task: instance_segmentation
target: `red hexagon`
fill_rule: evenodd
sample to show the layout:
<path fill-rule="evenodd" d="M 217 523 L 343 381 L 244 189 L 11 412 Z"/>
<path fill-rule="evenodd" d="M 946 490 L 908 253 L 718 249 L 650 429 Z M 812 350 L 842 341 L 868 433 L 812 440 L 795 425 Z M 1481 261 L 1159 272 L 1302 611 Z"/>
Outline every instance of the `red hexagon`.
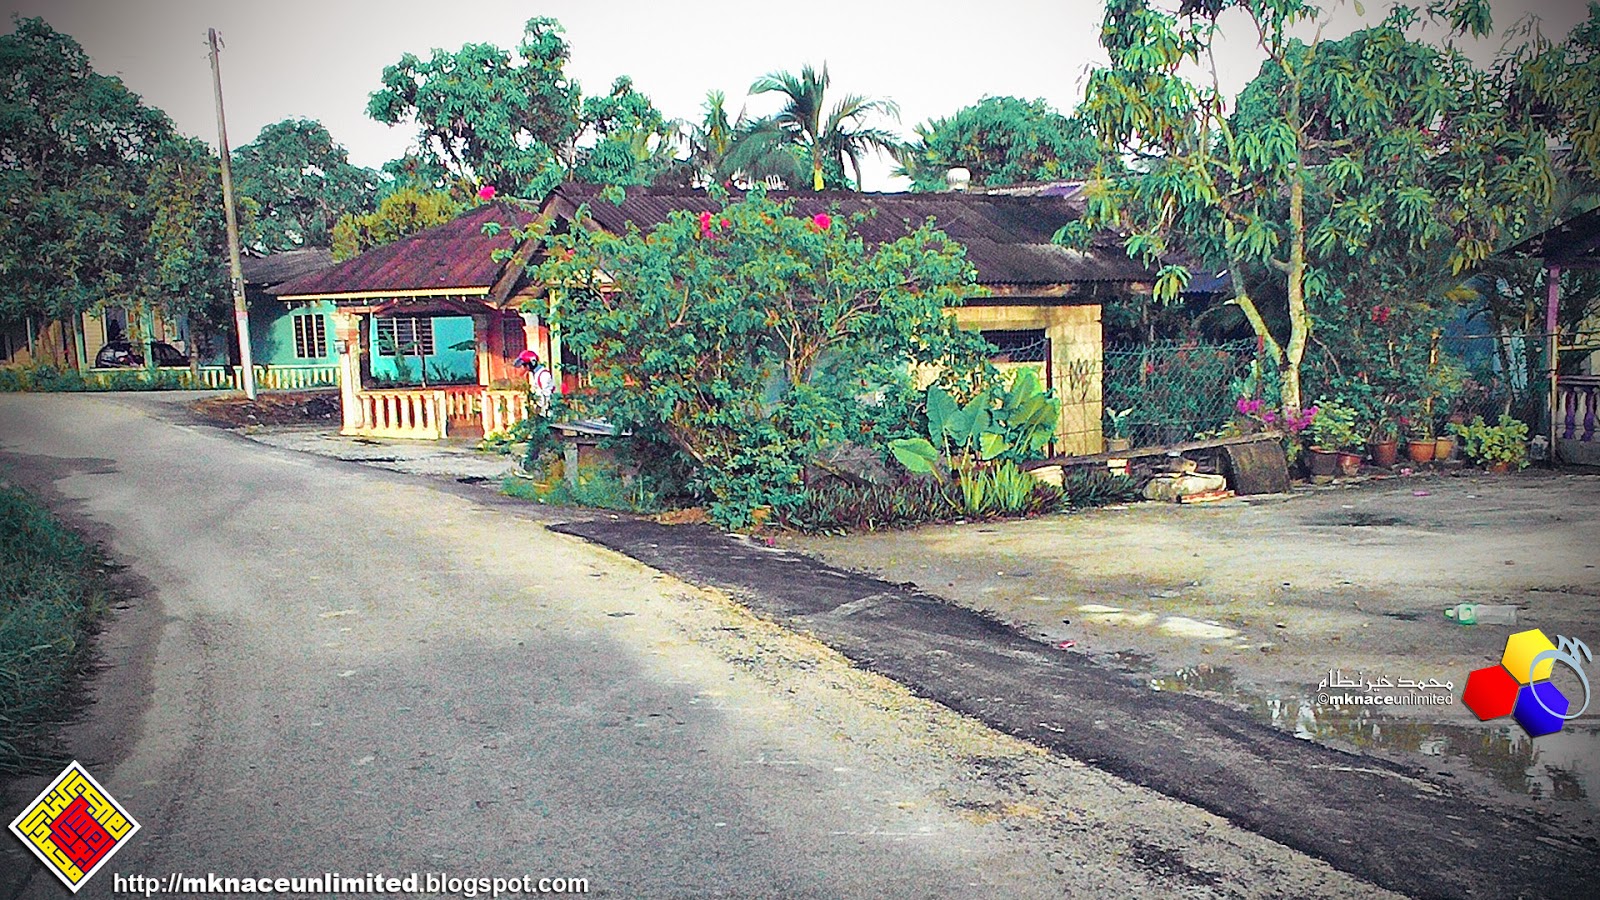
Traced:
<path fill-rule="evenodd" d="M 1469 675 L 1461 701 L 1482 721 L 1510 715 L 1515 705 L 1520 685 L 1502 665 L 1496 665 L 1472 671 Z"/>

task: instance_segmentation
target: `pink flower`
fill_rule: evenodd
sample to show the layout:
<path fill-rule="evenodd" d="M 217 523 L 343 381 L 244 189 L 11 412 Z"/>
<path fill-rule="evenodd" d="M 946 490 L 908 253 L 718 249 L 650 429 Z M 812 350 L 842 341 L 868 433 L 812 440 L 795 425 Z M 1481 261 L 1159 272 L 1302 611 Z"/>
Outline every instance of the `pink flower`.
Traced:
<path fill-rule="evenodd" d="M 712 228 L 711 224 L 712 216 L 709 211 L 702 211 L 699 216 L 699 225 L 702 238 L 709 239 L 712 237 Z"/>
<path fill-rule="evenodd" d="M 826 213 L 816 213 L 812 219 L 812 223 L 818 230 L 827 231 L 831 226 L 831 217 Z"/>
<path fill-rule="evenodd" d="M 1275 412 L 1269 410 L 1264 413 L 1262 417 L 1264 422 L 1268 424 L 1274 424 L 1277 420 L 1277 416 Z"/>
<path fill-rule="evenodd" d="M 726 218 L 721 218 L 719 221 L 719 227 L 725 229 L 731 227 L 731 222 Z"/>
<path fill-rule="evenodd" d="M 478 194 L 479 198 L 484 201 L 490 201 L 497 195 L 497 189 L 492 185 L 485 185 L 479 188 Z"/>

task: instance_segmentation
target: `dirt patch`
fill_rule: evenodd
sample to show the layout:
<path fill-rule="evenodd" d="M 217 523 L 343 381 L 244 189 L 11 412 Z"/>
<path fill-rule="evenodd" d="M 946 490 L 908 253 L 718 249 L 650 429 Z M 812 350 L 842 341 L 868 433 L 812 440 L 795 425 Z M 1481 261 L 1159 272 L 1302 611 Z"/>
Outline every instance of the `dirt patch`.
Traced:
<path fill-rule="evenodd" d="M 240 395 L 208 397 L 191 404 L 191 409 L 205 419 L 214 423 L 234 427 L 270 425 L 322 424 L 340 420 L 339 394 L 336 390 L 260 393 L 253 402 Z"/>

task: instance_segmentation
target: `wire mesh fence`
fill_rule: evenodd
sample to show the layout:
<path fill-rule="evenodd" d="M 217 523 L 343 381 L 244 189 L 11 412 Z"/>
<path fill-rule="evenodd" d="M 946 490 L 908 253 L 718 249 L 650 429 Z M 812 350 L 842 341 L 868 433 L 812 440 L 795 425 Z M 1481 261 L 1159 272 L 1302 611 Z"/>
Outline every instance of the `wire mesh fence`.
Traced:
<path fill-rule="evenodd" d="M 1217 429 L 1233 416 L 1235 399 L 1233 383 L 1247 375 L 1257 347 L 1253 340 L 1220 343 L 1207 343 L 1171 341 L 1124 347 L 1107 347 L 1103 356 L 1103 404 L 1113 415 L 1127 409 L 1127 433 L 1134 446 L 1149 446 L 1179 442 L 1193 437 L 1198 433 Z"/>

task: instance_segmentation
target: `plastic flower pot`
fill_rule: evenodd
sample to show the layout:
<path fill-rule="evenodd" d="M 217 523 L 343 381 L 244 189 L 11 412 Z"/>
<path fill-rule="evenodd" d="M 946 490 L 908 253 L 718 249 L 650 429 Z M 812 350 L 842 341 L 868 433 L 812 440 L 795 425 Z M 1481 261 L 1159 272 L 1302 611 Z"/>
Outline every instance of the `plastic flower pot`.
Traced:
<path fill-rule="evenodd" d="M 1398 448 L 1398 441 L 1394 439 L 1382 441 L 1373 441 L 1369 443 L 1368 448 L 1370 456 L 1375 464 L 1386 468 L 1394 466 L 1397 460 Z"/>
<path fill-rule="evenodd" d="M 1412 440 L 1408 442 L 1408 456 L 1413 462 L 1424 463 L 1432 461 L 1435 455 L 1435 442 L 1433 438 L 1424 440 Z"/>
<path fill-rule="evenodd" d="M 1444 461 L 1450 459 L 1454 454 L 1456 447 L 1454 439 L 1446 436 L 1435 437 L 1434 459 L 1437 461 Z"/>
<path fill-rule="evenodd" d="M 1106 452 L 1120 452 L 1129 450 L 1131 447 L 1131 440 L 1126 437 L 1110 437 L 1105 440 Z"/>

